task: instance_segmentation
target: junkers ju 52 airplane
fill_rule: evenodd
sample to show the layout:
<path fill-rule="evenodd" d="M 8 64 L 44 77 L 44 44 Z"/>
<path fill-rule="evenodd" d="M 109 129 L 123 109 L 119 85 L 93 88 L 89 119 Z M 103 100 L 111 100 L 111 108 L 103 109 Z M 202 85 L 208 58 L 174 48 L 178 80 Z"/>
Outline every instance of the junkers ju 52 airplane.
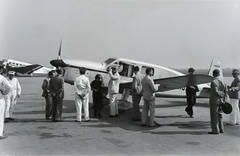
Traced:
<path fill-rule="evenodd" d="M 119 73 L 121 77 L 120 84 L 120 91 L 123 100 L 127 100 L 130 94 L 131 89 L 131 85 L 133 78 L 133 66 L 139 66 L 141 74 L 145 74 L 146 68 L 152 68 L 154 72 L 153 78 L 155 83 L 160 85 L 158 92 L 156 94 L 157 97 L 186 97 L 186 92 L 180 89 L 189 86 L 198 86 L 199 90 L 197 94 L 198 97 L 209 97 L 210 93 L 210 87 L 209 82 L 213 80 L 213 77 L 211 76 L 213 69 L 219 69 L 221 75 L 222 77 L 222 69 L 221 64 L 218 60 L 214 59 L 211 64 L 208 75 L 199 74 L 189 75 L 185 75 L 175 70 L 164 67 L 161 66 L 134 60 L 119 58 L 110 58 L 102 62 L 95 62 L 83 60 L 64 60 L 60 58 L 61 52 L 61 45 L 60 45 L 58 58 L 50 61 L 50 64 L 56 67 L 61 67 L 64 71 L 63 73 L 64 81 L 69 84 L 73 85 L 76 77 L 79 76 L 79 67 L 84 67 L 87 69 L 86 76 L 89 78 L 90 82 L 94 80 L 96 74 L 101 74 L 103 78 L 104 84 L 104 88 L 107 89 L 108 82 L 110 78 L 106 70 L 110 67 L 115 64 L 123 64 L 123 69 Z"/>

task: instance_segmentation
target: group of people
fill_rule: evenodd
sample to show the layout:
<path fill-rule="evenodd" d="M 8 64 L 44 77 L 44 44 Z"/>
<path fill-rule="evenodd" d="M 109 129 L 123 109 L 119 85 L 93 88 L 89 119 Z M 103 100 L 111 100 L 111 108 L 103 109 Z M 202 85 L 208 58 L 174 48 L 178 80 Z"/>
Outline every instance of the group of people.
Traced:
<path fill-rule="evenodd" d="M 210 105 L 210 113 L 211 127 L 212 131 L 208 134 L 218 134 L 224 132 L 222 117 L 222 107 L 225 102 L 229 102 L 233 109 L 229 119 L 228 125 L 236 125 L 240 124 L 239 102 L 240 96 L 240 81 L 239 76 L 240 72 L 235 68 L 232 73 L 234 80 L 230 86 L 227 86 L 220 77 L 220 70 L 215 69 L 213 72 L 214 79 L 211 83 L 211 91 L 209 103 Z M 131 90 L 133 106 L 133 113 L 132 121 L 141 121 L 141 126 L 146 126 L 155 127 L 154 119 L 155 113 L 155 92 L 158 91 L 160 84 L 155 84 L 152 78 L 153 72 L 153 68 L 147 68 L 145 72 L 145 76 L 139 72 L 139 67 L 135 66 L 133 70 L 134 76 Z M 85 76 L 87 68 L 79 68 L 80 76 L 77 77 L 74 82 L 75 98 L 75 102 L 77 113 L 75 122 L 82 122 L 82 107 L 84 114 L 84 122 L 90 122 L 89 109 L 89 94 L 92 89 L 93 100 L 94 116 L 98 118 L 102 117 L 101 111 L 103 107 L 102 101 L 103 93 L 102 89 L 103 85 L 103 80 L 101 75 L 97 74 L 94 81 L 90 82 L 87 76 Z M 62 110 L 64 94 L 64 80 L 62 76 L 62 70 L 57 68 L 56 73 L 53 71 L 48 72 L 48 78 L 44 80 L 42 85 L 43 93 L 42 95 L 46 101 L 45 118 L 54 122 L 62 122 Z M 0 76 L 0 139 L 6 138 L 3 135 L 4 118 L 6 122 L 13 120 L 12 113 L 17 100 L 21 94 L 21 87 L 19 81 L 14 76 L 14 72 L 9 71 L 7 79 L 1 75 Z M 119 93 L 120 77 L 117 66 L 111 66 L 107 71 L 110 79 L 108 85 L 108 92 L 110 103 L 110 109 L 108 117 L 113 118 L 118 117 L 119 115 L 117 100 L 117 94 Z M 196 102 L 196 93 L 198 90 L 197 86 L 190 86 L 186 88 L 186 93 L 188 106 L 185 110 L 191 118 L 193 114 L 193 106 Z M 142 97 L 144 102 L 141 116 L 139 105 Z M 193 74 L 194 70 L 193 68 L 189 68 L 189 74 Z M 3 71 L 3 66 L 0 64 L 0 73 Z M 230 97 L 229 101 L 226 100 Z M 148 120 L 148 114 L 150 115 Z"/>
<path fill-rule="evenodd" d="M 0 139 L 4 139 L 8 136 L 3 135 L 4 130 L 4 122 L 8 122 L 14 120 L 13 116 L 13 112 L 18 98 L 20 98 L 21 92 L 21 87 L 19 82 L 17 78 L 14 77 L 15 73 L 14 71 L 10 71 L 8 72 L 8 76 L 3 75 L 4 68 L 4 64 L 0 64 Z"/>
<path fill-rule="evenodd" d="M 230 86 L 227 86 L 223 81 L 223 80 L 219 78 L 220 72 L 216 69 L 213 71 L 213 75 L 214 79 L 211 83 L 211 87 L 210 102 L 209 100 L 210 106 L 210 111 L 211 127 L 212 131 L 208 133 L 211 134 L 215 134 L 224 133 L 224 129 L 222 117 L 222 107 L 223 107 L 225 103 L 229 103 L 230 102 L 232 108 L 232 112 L 230 113 L 228 125 L 232 125 L 232 126 L 240 124 L 239 102 L 240 96 L 240 81 L 239 74 L 240 74 L 239 70 L 235 69 L 232 71 L 232 75 L 234 79 Z"/>

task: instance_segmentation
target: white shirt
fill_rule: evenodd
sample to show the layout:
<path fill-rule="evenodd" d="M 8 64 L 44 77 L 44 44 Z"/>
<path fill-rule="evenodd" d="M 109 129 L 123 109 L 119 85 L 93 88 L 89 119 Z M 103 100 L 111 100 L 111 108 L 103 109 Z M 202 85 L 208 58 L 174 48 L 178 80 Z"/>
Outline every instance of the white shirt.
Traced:
<path fill-rule="evenodd" d="M 18 82 L 17 78 L 14 77 L 11 81 L 8 77 L 7 79 L 11 87 L 11 91 L 17 91 L 17 94 L 20 95 L 21 95 L 21 87 L 19 81 Z"/>
<path fill-rule="evenodd" d="M 76 94 L 81 95 L 84 93 L 86 95 L 88 95 L 89 91 L 90 93 L 91 88 L 89 80 L 85 75 L 81 75 L 77 77 L 74 82 L 74 87 Z"/>
<path fill-rule="evenodd" d="M 1 89 L 0 94 L 0 99 L 3 99 L 5 97 L 2 95 L 6 95 L 11 89 L 11 87 L 9 83 L 5 77 L 1 75 L 0 76 L 0 91 Z"/>

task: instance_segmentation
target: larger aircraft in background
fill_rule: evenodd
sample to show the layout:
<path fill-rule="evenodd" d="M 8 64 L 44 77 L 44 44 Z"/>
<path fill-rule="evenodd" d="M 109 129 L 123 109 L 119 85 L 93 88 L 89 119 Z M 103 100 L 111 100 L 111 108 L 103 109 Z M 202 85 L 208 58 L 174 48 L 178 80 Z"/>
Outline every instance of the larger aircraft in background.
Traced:
<path fill-rule="evenodd" d="M 186 97 L 185 91 L 180 89 L 189 86 L 198 86 L 199 90 L 197 94 L 198 97 L 209 97 L 210 93 L 210 87 L 209 83 L 214 79 L 211 75 L 214 69 L 219 69 L 222 77 L 222 68 L 221 64 L 218 60 L 214 59 L 211 64 L 209 71 L 209 75 L 196 74 L 192 75 L 186 75 L 175 70 L 171 69 L 165 67 L 144 62 L 127 59 L 119 58 L 110 58 L 102 62 L 95 62 L 83 60 L 64 60 L 60 58 L 61 52 L 61 43 L 60 45 L 58 58 L 50 61 L 51 66 L 60 67 L 64 70 L 63 74 L 65 82 L 73 85 L 76 77 L 79 76 L 79 67 L 83 67 L 87 68 L 86 76 L 88 77 L 90 81 L 93 81 L 96 74 L 101 74 L 103 78 L 104 84 L 104 88 L 107 89 L 108 82 L 110 78 L 106 71 L 108 67 L 110 67 L 115 64 L 123 64 L 123 69 L 120 73 L 121 78 L 120 85 L 120 92 L 122 95 L 122 99 L 126 99 L 130 96 L 131 85 L 133 78 L 133 66 L 139 66 L 141 74 L 145 74 L 146 68 L 152 68 L 154 72 L 153 78 L 156 83 L 160 84 L 159 89 L 155 96 L 162 97 Z"/>
<path fill-rule="evenodd" d="M 10 59 L 4 59 L 1 61 L 4 65 L 5 64 L 7 71 L 15 71 L 17 76 L 46 76 L 47 73 L 52 70 L 51 68 L 43 67 L 42 65 L 36 64 L 32 64 L 16 60 Z"/>

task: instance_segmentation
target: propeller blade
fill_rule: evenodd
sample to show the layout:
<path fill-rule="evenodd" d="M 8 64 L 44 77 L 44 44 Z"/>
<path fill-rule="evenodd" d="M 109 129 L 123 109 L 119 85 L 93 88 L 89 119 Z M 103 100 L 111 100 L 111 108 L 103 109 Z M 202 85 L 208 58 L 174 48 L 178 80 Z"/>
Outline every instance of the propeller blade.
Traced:
<path fill-rule="evenodd" d="M 61 40 L 59 49 L 59 53 L 57 59 L 58 60 L 62 59 L 61 58 L 61 50 L 62 38 Z"/>

